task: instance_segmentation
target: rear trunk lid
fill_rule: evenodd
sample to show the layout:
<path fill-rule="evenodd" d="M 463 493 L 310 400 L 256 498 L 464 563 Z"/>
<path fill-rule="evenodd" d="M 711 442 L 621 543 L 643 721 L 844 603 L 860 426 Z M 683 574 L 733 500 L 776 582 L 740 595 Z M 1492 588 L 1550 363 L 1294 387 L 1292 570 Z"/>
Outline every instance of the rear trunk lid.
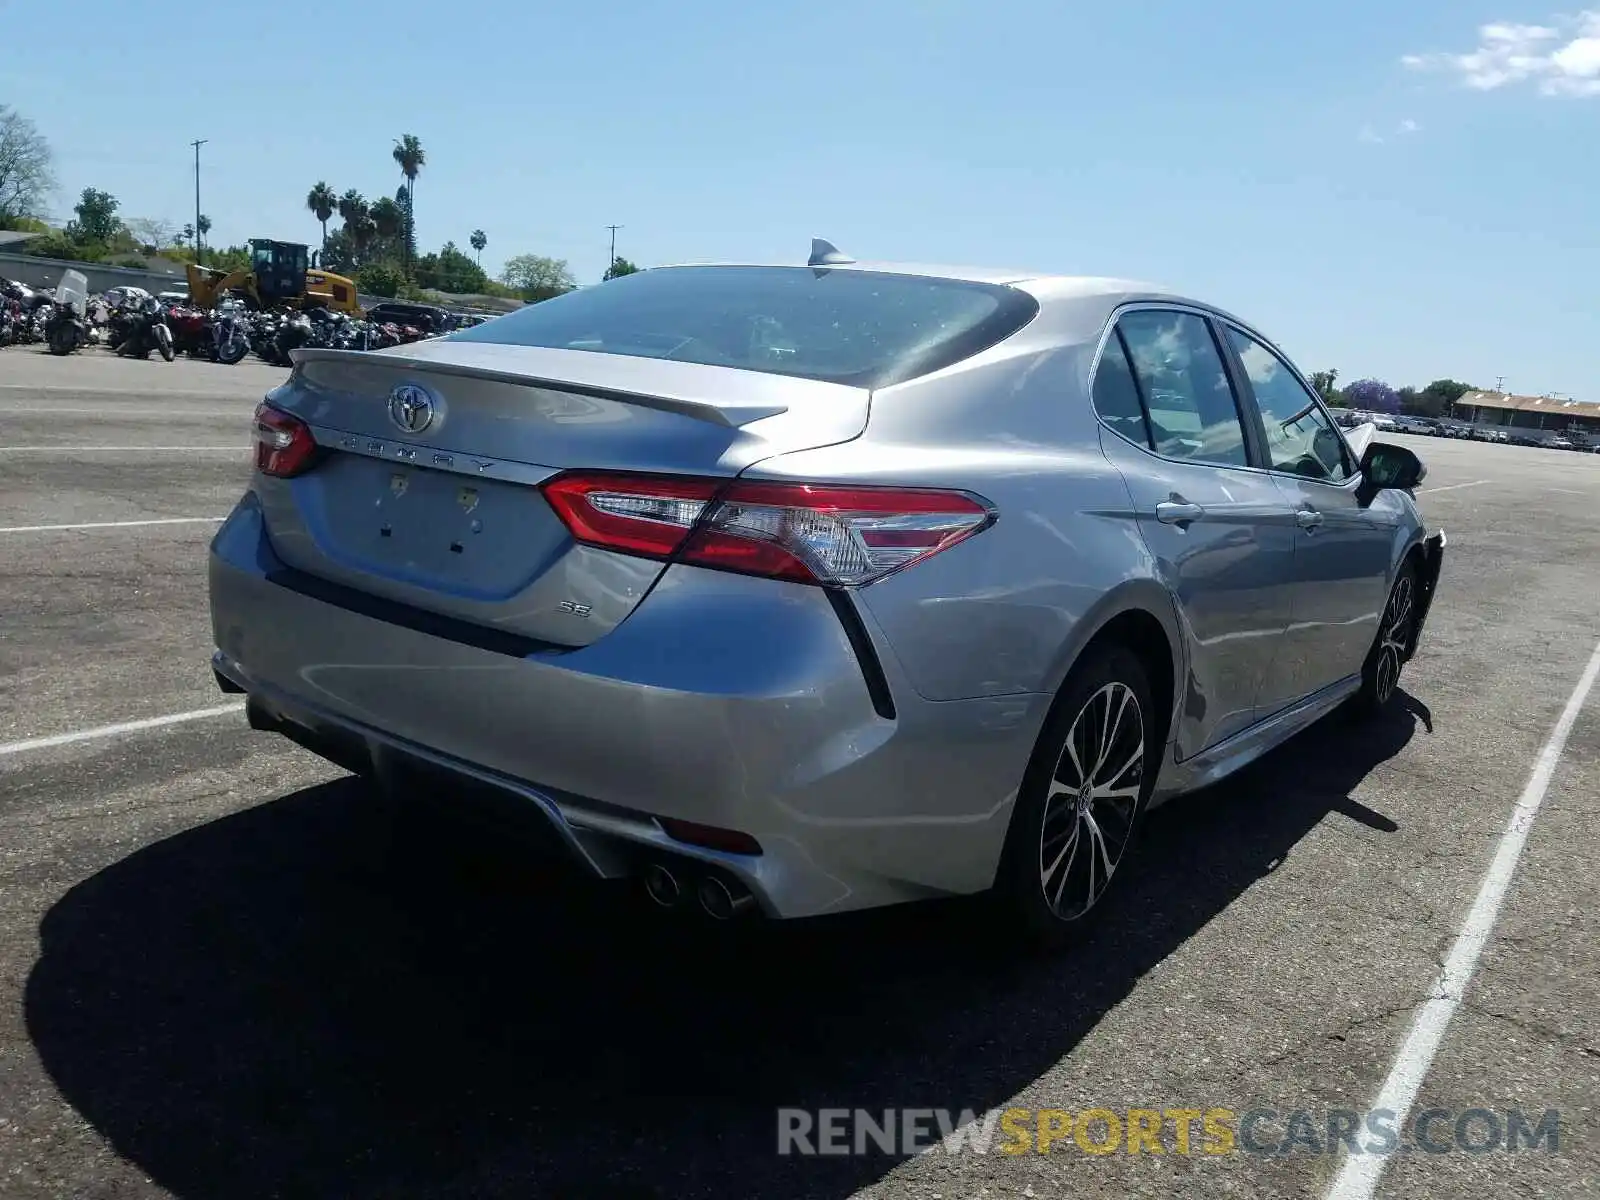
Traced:
<path fill-rule="evenodd" d="M 256 479 L 272 547 L 288 567 L 320 580 L 443 617 L 558 646 L 588 645 L 623 620 L 653 584 L 665 565 L 576 543 L 536 485 L 565 469 L 579 467 L 729 478 L 769 456 L 851 440 L 865 429 L 869 394 L 865 389 L 731 368 L 569 350 L 441 340 L 372 351 L 296 350 L 294 372 L 267 400 L 310 425 L 326 457 L 304 476 Z"/>

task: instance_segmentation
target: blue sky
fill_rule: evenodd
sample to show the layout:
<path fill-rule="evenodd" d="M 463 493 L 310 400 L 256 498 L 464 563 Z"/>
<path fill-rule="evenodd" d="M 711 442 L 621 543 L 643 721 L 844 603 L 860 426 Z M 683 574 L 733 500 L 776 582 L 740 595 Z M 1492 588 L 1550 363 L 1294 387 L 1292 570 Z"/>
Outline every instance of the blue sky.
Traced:
<path fill-rule="evenodd" d="M 48 5 L 4 5 L 0 98 L 32 116 L 57 150 L 61 217 L 85 185 L 115 193 L 126 216 L 193 219 L 192 138 L 203 138 L 203 207 L 215 222 L 213 241 L 262 236 L 317 241 L 303 197 L 318 178 L 376 196 L 400 183 L 389 153 L 399 134 L 417 133 L 430 156 L 415 193 L 423 249 L 487 230 L 486 267 L 528 251 L 565 258 L 584 283 L 605 267 L 609 223 L 621 223 L 617 250 L 642 265 L 713 259 L 801 260 L 817 234 L 860 257 L 958 262 L 1154 279 L 1224 305 L 1262 326 L 1304 366 L 1421 385 L 1437 376 L 1600 400 L 1600 44 L 1600 14 L 1559 16 L 1541 0 L 1422 0 L 1307 6 L 1246 0 L 1088 4 L 1062 0 L 889 0 L 571 4 L 236 0 L 152 19 L 123 4 L 78 0 L 72 25 L 116 35 L 63 37 Z"/>

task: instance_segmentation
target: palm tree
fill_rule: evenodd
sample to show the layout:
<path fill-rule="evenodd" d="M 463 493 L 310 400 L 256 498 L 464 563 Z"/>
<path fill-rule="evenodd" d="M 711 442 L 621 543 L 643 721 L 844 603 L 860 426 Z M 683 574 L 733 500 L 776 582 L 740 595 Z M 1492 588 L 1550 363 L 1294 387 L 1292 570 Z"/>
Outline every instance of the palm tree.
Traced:
<path fill-rule="evenodd" d="M 476 253 L 478 265 L 481 267 L 481 254 L 487 244 L 487 238 L 485 233 L 480 228 L 473 231 L 470 237 L 469 242 Z"/>
<path fill-rule="evenodd" d="M 392 246 L 393 242 L 403 234 L 406 225 L 404 212 L 398 203 L 387 197 L 382 197 L 373 203 L 370 210 L 370 217 L 374 232 L 379 240 L 387 246 Z"/>
<path fill-rule="evenodd" d="M 391 155 L 405 177 L 408 201 L 414 201 L 414 186 L 418 174 L 426 162 L 425 152 L 418 138 L 410 133 L 396 141 Z M 409 210 L 406 233 L 407 251 L 406 268 L 409 274 L 409 247 L 414 235 L 414 203 L 408 203 Z"/>
<path fill-rule="evenodd" d="M 337 201 L 337 211 L 342 220 L 349 224 L 353 215 L 366 215 L 368 211 L 368 206 L 365 199 L 358 190 L 351 188 L 344 193 Z"/>
<path fill-rule="evenodd" d="M 318 181 L 309 192 L 306 199 L 306 206 L 315 216 L 322 226 L 322 247 L 325 252 L 327 245 L 327 222 L 340 208 L 340 202 L 333 190 L 325 181 Z"/>
<path fill-rule="evenodd" d="M 368 203 L 359 191 L 353 188 L 348 190 L 338 199 L 337 208 L 350 249 L 359 261 L 364 256 L 375 231 Z"/>
<path fill-rule="evenodd" d="M 202 214 L 197 217 L 196 261 L 203 265 L 204 245 L 212 226 L 210 216 Z"/>

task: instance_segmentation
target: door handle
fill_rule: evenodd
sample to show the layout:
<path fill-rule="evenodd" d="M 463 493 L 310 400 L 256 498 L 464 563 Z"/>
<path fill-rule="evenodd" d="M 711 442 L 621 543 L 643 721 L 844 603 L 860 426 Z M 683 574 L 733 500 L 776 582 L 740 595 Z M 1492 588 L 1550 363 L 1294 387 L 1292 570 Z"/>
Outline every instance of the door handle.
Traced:
<path fill-rule="evenodd" d="M 1323 523 L 1324 518 L 1321 513 L 1313 509 L 1303 509 L 1296 512 L 1297 525 L 1301 528 L 1310 531 L 1315 529 Z"/>
<path fill-rule="evenodd" d="M 1166 501 L 1156 504 L 1155 511 L 1156 519 L 1163 523 L 1181 525 L 1200 519 L 1204 514 L 1204 509 L 1200 505 L 1184 501 Z"/>

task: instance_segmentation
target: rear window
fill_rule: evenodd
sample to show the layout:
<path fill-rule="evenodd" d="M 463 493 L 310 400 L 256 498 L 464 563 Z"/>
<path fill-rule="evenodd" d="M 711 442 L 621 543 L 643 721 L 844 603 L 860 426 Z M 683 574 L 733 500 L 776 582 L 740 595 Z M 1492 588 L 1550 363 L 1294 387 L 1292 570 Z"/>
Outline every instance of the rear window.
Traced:
<path fill-rule="evenodd" d="M 995 344 L 1025 325 L 1039 311 L 1036 300 L 1016 288 L 957 280 L 850 270 L 774 267 L 672 267 L 641 271 L 531 305 L 476 328 L 452 333 L 450 340 L 521 345 L 667 359 L 877 388 L 943 368 Z"/>

